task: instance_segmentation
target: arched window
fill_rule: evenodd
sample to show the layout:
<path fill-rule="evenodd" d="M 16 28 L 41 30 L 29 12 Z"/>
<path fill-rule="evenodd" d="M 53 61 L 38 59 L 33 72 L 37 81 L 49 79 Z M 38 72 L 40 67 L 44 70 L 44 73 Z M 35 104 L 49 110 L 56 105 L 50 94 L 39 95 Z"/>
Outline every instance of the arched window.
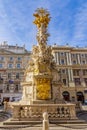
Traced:
<path fill-rule="evenodd" d="M 65 101 L 70 101 L 70 95 L 68 91 L 64 91 L 62 94 Z"/>
<path fill-rule="evenodd" d="M 83 93 L 79 91 L 79 92 L 76 93 L 77 97 L 77 101 L 82 101 L 80 102 L 84 103 L 84 97 Z"/>

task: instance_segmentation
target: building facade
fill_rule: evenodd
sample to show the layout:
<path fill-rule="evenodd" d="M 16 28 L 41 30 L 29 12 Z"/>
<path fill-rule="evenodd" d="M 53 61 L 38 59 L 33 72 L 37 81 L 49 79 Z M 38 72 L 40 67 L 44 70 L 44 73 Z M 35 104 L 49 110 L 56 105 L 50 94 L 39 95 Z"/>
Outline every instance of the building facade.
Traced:
<path fill-rule="evenodd" d="M 10 101 L 19 100 L 21 98 L 22 94 L 22 87 L 20 83 L 22 80 L 23 82 L 24 76 L 24 71 L 26 67 L 27 62 L 28 63 L 30 56 L 30 52 L 27 51 L 24 46 L 22 47 L 21 47 L 17 45 L 15 46 L 9 45 L 5 42 L 1 44 L 0 45 L 0 97 L 1 101 L 8 100 L 6 101 Z"/>
<path fill-rule="evenodd" d="M 65 100 L 68 101 L 78 101 L 85 102 L 83 101 L 87 100 L 87 48 L 77 48 L 66 46 L 59 46 L 55 44 L 55 45 L 52 46 L 52 53 L 54 57 L 54 59 L 57 65 L 60 75 L 61 81 L 63 84 L 61 88 L 62 94 Z M 6 100 L 12 101 L 20 99 L 22 95 L 22 89 L 21 82 L 23 81 L 24 77 L 24 72 L 26 68 L 30 58 L 31 52 L 27 51 L 24 46 L 22 47 L 15 45 L 16 46 L 9 45 L 5 42 L 2 44 L 0 44 L 0 97 L 1 101 Z"/>
<path fill-rule="evenodd" d="M 55 43 L 52 48 L 52 52 L 54 56 L 55 61 L 57 64 L 57 66 L 60 72 L 61 80 L 63 84 L 61 88 L 62 90 L 62 94 L 65 100 L 68 101 L 81 101 L 83 104 L 86 99 L 87 101 L 87 48 L 81 48 L 75 47 L 77 48 L 71 47 L 67 46 L 69 45 L 63 46 L 57 46 Z"/>

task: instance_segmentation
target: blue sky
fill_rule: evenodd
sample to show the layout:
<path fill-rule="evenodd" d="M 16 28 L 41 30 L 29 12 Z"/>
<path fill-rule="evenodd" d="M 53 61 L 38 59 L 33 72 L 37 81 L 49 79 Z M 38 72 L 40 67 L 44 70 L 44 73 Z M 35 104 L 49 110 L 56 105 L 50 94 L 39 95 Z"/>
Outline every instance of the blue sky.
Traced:
<path fill-rule="evenodd" d="M 41 7 L 45 8 L 49 10 L 51 16 L 51 20 L 49 25 L 49 29 L 50 36 L 48 42 L 49 45 L 53 45 L 55 43 L 59 45 L 64 45 L 67 43 L 71 46 L 83 46 L 83 47 L 87 46 L 87 0 L 0 0 L 0 43 L 7 40 L 8 44 L 14 45 L 17 44 L 21 46 L 25 45 L 28 50 L 31 50 L 33 44 L 34 45 L 37 43 L 36 38 L 36 34 L 37 30 L 35 25 L 33 23 L 34 18 L 33 15 L 36 9 Z"/>

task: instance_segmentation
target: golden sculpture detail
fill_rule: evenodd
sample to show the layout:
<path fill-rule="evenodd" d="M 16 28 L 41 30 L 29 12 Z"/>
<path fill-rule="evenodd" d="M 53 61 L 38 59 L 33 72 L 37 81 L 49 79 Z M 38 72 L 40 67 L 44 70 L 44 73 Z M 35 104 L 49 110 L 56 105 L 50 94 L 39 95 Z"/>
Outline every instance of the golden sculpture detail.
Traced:
<path fill-rule="evenodd" d="M 46 99 L 49 99 L 50 97 L 50 83 L 49 79 L 43 78 L 45 79 L 38 79 L 37 82 L 37 98 L 40 99 L 44 99 L 42 100 Z"/>
<path fill-rule="evenodd" d="M 36 24 L 37 27 L 40 28 L 42 23 L 46 26 L 44 27 L 47 27 L 50 20 L 49 13 L 48 11 L 43 9 L 44 8 L 39 8 L 41 9 L 37 9 L 35 14 L 33 14 L 35 17 L 35 19 L 33 23 Z"/>
<path fill-rule="evenodd" d="M 44 45 L 46 44 L 47 39 L 49 35 L 48 31 L 47 33 L 47 29 L 50 19 L 50 15 L 48 11 L 42 8 L 39 9 L 38 10 L 37 8 L 36 13 L 32 14 L 35 16 L 35 19 L 33 23 L 37 26 L 38 30 L 37 37 L 38 42 L 40 46 L 40 50 L 41 49 L 45 47 Z"/>
<path fill-rule="evenodd" d="M 34 69 L 34 75 L 37 75 L 35 76 L 36 84 L 36 93 L 37 93 L 36 95 L 37 99 L 49 99 L 52 97 L 50 96 L 51 88 L 50 84 L 51 78 L 51 63 L 53 56 L 52 58 L 51 47 L 49 46 L 47 46 L 47 41 L 49 34 L 47 30 L 48 25 L 50 20 L 50 15 L 48 11 L 42 8 L 39 9 L 38 8 L 34 14 L 33 14 L 35 17 L 35 19 L 33 23 L 36 25 L 38 30 L 37 35 L 36 37 L 38 42 L 38 46 L 33 46 L 33 52 L 34 66 L 35 64 Z M 38 78 L 36 78 L 37 76 Z M 38 76 L 39 74 L 39 77 Z"/>

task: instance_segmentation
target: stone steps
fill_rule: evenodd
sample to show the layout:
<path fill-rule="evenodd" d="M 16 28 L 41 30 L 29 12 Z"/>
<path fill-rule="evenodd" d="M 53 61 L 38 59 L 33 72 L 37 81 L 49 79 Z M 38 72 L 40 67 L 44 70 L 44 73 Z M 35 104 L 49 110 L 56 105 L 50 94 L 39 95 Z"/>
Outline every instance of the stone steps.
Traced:
<path fill-rule="evenodd" d="M 3 122 L 3 125 L 31 125 L 42 124 L 42 121 L 7 121 Z"/>
<path fill-rule="evenodd" d="M 77 120 L 79 119 L 75 120 L 59 120 L 55 121 L 54 119 L 54 121 L 50 121 L 51 124 L 58 124 L 56 123 L 61 124 L 87 124 L 87 122 L 83 120 Z"/>
<path fill-rule="evenodd" d="M 6 130 L 4 129 L 9 130 L 19 130 L 17 129 L 21 130 L 19 129 L 23 130 L 21 129 L 26 130 L 27 130 L 31 128 L 33 130 L 36 130 L 38 128 L 38 130 L 42 128 L 42 124 L 37 124 L 39 125 L 6 125 L 0 126 L 0 130 L 4 130 L 2 129 Z M 49 127 L 53 130 L 58 129 L 59 130 L 60 127 L 64 129 L 64 130 L 68 128 L 69 129 L 77 129 L 75 130 L 79 129 L 83 129 L 82 130 L 86 128 L 87 128 L 87 124 L 68 124 L 64 123 L 66 124 L 49 124 Z M 35 128 L 36 128 L 36 129 L 35 129 Z"/>
<path fill-rule="evenodd" d="M 35 125 L 40 124 L 38 125 L 42 124 L 42 121 L 13 121 L 10 120 L 3 122 L 4 127 L 6 125 L 12 126 L 10 125 L 17 125 L 15 126 L 24 125 L 30 125 L 28 126 L 33 125 Z M 51 124 L 87 124 L 87 122 L 83 120 L 74 119 L 76 120 L 72 119 L 74 120 L 52 120 L 48 122 Z"/>
<path fill-rule="evenodd" d="M 29 121 L 28 120 L 26 121 L 12 120 L 13 119 L 8 117 L 12 116 L 8 113 L 2 112 L 2 114 L 4 118 L 4 119 L 2 119 L 7 121 L 4 121 L 2 125 L 0 125 L 0 128 L 5 129 L 10 129 L 17 128 L 15 129 L 20 128 L 25 128 L 39 126 L 37 127 L 42 127 L 42 120 L 38 120 L 32 121 L 33 120 Z M 70 119 L 62 119 L 56 120 L 52 119 L 54 120 L 49 120 L 50 126 L 55 126 L 55 127 L 59 125 L 62 126 L 63 124 L 65 128 L 66 127 L 70 125 L 70 127 L 73 126 L 73 127 L 78 124 L 78 127 L 80 125 L 85 127 L 83 128 L 87 127 L 87 121 L 85 120 L 79 119 L 77 118 L 75 119 L 70 120 L 72 119 L 68 120 Z M 82 111 L 77 114 L 80 116 L 84 113 L 84 114 L 87 113 L 87 111 Z M 9 118 L 8 120 L 5 119 Z M 6 116 L 4 117 L 4 114 Z"/>

